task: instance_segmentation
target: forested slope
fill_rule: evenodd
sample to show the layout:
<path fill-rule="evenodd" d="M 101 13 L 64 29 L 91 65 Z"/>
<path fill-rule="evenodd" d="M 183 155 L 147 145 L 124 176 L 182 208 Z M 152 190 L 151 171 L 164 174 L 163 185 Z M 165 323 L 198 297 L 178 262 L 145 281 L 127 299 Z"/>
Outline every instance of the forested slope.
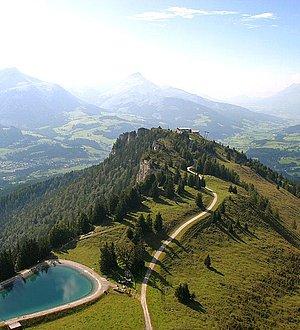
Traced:
<path fill-rule="evenodd" d="M 277 188 L 287 196 L 285 202 L 295 211 L 299 205 L 299 198 L 290 193 L 298 194 L 299 188 L 276 173 L 255 161 L 249 160 L 244 154 L 223 146 L 213 141 L 209 141 L 197 134 L 179 134 L 170 130 L 155 128 L 150 130 L 141 128 L 137 131 L 122 134 L 117 140 L 109 157 L 101 164 L 78 172 L 69 174 L 20 189 L 0 199 L 0 238 L 2 251 L 8 248 L 12 261 L 12 268 L 22 269 L 47 256 L 51 249 L 56 249 L 81 235 L 89 232 L 97 225 L 105 225 L 117 222 L 122 223 L 128 212 L 140 209 L 142 200 L 148 196 L 156 201 L 160 195 L 173 199 L 179 198 L 184 191 L 185 186 L 200 188 L 205 186 L 205 181 L 186 173 L 187 166 L 194 165 L 195 170 L 200 173 L 217 177 L 256 193 L 255 183 L 246 176 L 237 174 L 244 168 L 259 177 L 264 176 L 271 188 Z M 258 195 L 264 206 L 281 221 L 277 204 L 270 201 L 266 196 L 271 197 L 261 188 Z M 31 260 L 26 256 L 32 248 L 39 251 Z M 294 227 L 297 227 L 296 219 L 292 218 Z M 294 236 L 292 227 L 289 237 Z"/>

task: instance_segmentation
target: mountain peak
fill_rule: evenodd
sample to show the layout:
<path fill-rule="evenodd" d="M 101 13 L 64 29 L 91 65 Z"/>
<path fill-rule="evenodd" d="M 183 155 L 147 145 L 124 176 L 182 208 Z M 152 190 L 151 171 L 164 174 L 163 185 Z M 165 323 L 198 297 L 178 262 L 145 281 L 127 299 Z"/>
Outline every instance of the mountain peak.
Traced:
<path fill-rule="evenodd" d="M 0 89 L 4 90 L 5 89 L 13 88 L 23 83 L 36 83 L 41 82 L 41 81 L 35 78 L 29 76 L 23 73 L 18 69 L 14 67 L 10 67 L 2 70 L 0 70 Z"/>
<path fill-rule="evenodd" d="M 0 71 L 2 75 L 3 74 L 19 74 L 21 73 L 18 68 L 14 67 L 9 67 L 7 68 L 6 68 Z"/>
<path fill-rule="evenodd" d="M 128 76 L 129 79 L 140 79 L 145 80 L 144 76 L 139 72 L 136 72 Z"/>

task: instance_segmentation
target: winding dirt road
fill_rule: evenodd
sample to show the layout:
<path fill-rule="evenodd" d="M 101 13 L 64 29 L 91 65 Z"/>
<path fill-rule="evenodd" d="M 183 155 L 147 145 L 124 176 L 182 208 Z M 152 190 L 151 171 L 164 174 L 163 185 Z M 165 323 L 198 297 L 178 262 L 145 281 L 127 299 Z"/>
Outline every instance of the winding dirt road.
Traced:
<path fill-rule="evenodd" d="M 210 189 L 206 187 L 205 189 L 213 193 L 214 198 L 212 202 L 205 211 L 203 211 L 197 215 L 190 219 L 185 222 L 170 235 L 168 239 L 163 241 L 161 246 L 155 253 L 149 265 L 145 276 L 143 280 L 141 291 L 141 303 L 143 310 L 145 322 L 145 326 L 146 330 L 153 330 L 152 326 L 146 298 L 148 281 L 161 255 L 165 249 L 178 235 L 180 233 L 185 229 L 195 222 L 207 215 L 210 210 L 214 207 L 218 199 L 217 194 Z M 192 170 L 192 166 L 187 168 L 187 171 L 195 175 L 199 175 Z"/>

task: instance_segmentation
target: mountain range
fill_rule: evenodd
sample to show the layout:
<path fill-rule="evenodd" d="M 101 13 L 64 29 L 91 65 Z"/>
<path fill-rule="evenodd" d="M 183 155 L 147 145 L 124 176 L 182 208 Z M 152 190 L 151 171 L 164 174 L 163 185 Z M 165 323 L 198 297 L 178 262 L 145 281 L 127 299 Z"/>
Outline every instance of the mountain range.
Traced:
<path fill-rule="evenodd" d="M 166 127 L 188 126 L 196 130 L 209 131 L 211 137 L 219 139 L 233 135 L 243 130 L 246 125 L 255 125 L 265 122 L 279 123 L 279 119 L 270 115 L 260 114 L 239 106 L 213 101 L 177 88 L 160 86 L 148 80 L 139 73 L 132 74 L 124 80 L 104 92 L 100 90 L 98 96 L 96 90 L 84 89 L 75 96 L 59 85 L 45 82 L 27 75 L 14 68 L 8 68 L 0 72 L 0 124 L 33 129 L 45 126 L 58 126 L 67 122 L 71 112 L 78 111 L 91 115 L 100 115 L 104 110 L 107 114 L 131 116 L 144 120 L 146 126 L 160 125 Z M 82 100 L 78 97 L 79 93 Z"/>
<path fill-rule="evenodd" d="M 101 88 L 85 88 L 69 91 L 58 85 L 40 80 L 25 74 L 13 67 L 0 71 L 0 143 L 0 158 L 2 182 L 0 188 L 19 182 L 44 178 L 50 175 L 64 172 L 69 169 L 76 169 L 97 163 L 107 155 L 113 142 L 122 132 L 143 127 L 161 126 L 165 128 L 188 127 L 206 136 L 209 131 L 209 138 L 237 147 L 243 142 L 242 150 L 246 151 L 257 147 L 258 143 L 250 143 L 259 136 L 265 138 L 272 135 L 275 129 L 277 133 L 289 124 L 286 120 L 267 114 L 261 113 L 228 103 L 220 102 L 176 88 L 168 86 L 160 86 L 148 80 L 140 73 L 134 73 L 119 83 Z M 280 168 L 286 174 L 286 163 L 295 159 L 285 158 Z M 262 147 L 259 151 L 259 159 L 263 160 L 269 157 L 269 151 L 264 157 Z M 298 166 L 293 171 L 293 175 L 298 174 Z"/>
<path fill-rule="evenodd" d="M 116 114 L 128 114 L 144 118 L 149 125 L 157 124 L 170 127 L 183 126 L 190 127 L 197 130 L 210 131 L 212 137 L 221 139 L 226 136 L 232 135 L 242 130 L 244 126 L 249 123 L 256 124 L 263 122 L 277 122 L 280 120 L 273 116 L 263 114 L 259 114 L 242 107 L 226 103 L 218 102 L 172 87 L 168 87 L 160 86 L 148 80 L 140 73 L 134 73 L 105 92 L 99 92 L 98 98 L 95 98 L 95 93 L 81 92 L 79 95 L 89 102 L 95 102 L 97 106 L 104 108 Z"/>
<path fill-rule="evenodd" d="M 100 111 L 96 106 L 87 103 L 79 99 L 63 88 L 56 84 L 45 82 L 27 75 L 14 68 L 10 68 L 0 71 L 0 124 L 14 126 L 25 128 L 34 128 L 46 125 L 65 122 L 66 118 L 66 113 L 78 110 L 83 110 L 87 112 Z"/>
<path fill-rule="evenodd" d="M 264 113 L 292 119 L 299 121 L 300 119 L 300 83 L 295 83 L 281 91 L 269 97 L 263 98 L 254 98 L 243 96 L 238 97 L 229 99 L 230 101 L 253 110 Z"/>

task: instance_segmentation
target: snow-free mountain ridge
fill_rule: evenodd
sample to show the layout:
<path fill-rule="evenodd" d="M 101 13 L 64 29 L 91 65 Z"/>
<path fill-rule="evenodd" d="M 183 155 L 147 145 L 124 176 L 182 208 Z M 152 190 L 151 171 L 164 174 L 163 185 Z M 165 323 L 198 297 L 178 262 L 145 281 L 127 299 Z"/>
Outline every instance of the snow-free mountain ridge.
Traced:
<path fill-rule="evenodd" d="M 209 130 L 213 138 L 222 138 L 231 135 L 240 131 L 246 123 L 250 123 L 254 125 L 258 123 L 270 121 L 278 122 L 278 119 L 272 116 L 262 114 L 258 114 L 245 108 L 227 103 L 218 102 L 170 86 L 162 87 L 148 80 L 140 73 L 134 73 L 105 92 L 100 94 L 95 104 L 116 114 L 128 114 L 143 118 L 148 123 L 154 125 L 158 124 L 169 127 L 184 126 L 202 130 Z"/>
<path fill-rule="evenodd" d="M 60 86 L 56 84 L 45 82 L 33 77 L 27 75 L 14 68 L 9 68 L 0 71 L 0 124 L 7 125 L 11 125 L 24 128 L 35 128 L 44 125 L 48 125 L 57 122 L 62 123 L 66 117 L 66 113 L 81 109 L 84 111 L 101 111 L 97 107 L 82 101 Z"/>
<path fill-rule="evenodd" d="M 235 103 L 249 108 L 256 111 L 264 113 L 292 119 L 299 121 L 300 119 L 300 83 L 294 83 L 283 90 L 269 97 L 263 98 L 252 98 L 245 96 L 243 96 L 231 99 Z"/>

